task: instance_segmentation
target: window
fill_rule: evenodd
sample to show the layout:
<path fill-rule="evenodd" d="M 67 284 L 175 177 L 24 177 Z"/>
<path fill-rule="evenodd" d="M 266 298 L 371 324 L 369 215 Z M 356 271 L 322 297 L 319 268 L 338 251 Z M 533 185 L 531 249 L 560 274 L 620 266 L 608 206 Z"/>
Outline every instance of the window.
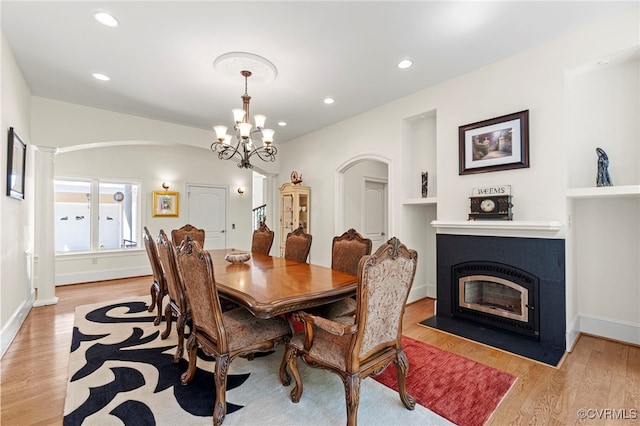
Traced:
<path fill-rule="evenodd" d="M 80 252 L 134 248 L 139 246 L 140 224 L 140 183 L 82 178 L 71 179 L 58 178 L 54 179 L 55 248 L 56 253 Z"/>

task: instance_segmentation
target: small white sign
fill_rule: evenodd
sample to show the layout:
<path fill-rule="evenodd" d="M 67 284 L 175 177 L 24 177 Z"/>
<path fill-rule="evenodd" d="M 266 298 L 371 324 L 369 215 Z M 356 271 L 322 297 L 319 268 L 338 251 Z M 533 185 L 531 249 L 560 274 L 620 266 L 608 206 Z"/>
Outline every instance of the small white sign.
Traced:
<path fill-rule="evenodd" d="M 499 186 L 494 186 L 477 188 L 473 188 L 472 192 L 472 196 L 488 196 L 507 195 L 511 195 L 511 185 L 497 185 Z"/>

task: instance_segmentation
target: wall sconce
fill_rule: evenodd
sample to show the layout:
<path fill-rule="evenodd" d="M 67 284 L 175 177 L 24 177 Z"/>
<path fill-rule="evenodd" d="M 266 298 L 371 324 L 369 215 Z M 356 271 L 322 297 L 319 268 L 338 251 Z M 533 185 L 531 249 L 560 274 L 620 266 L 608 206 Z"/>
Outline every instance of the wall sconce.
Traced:
<path fill-rule="evenodd" d="M 163 182 L 162 184 L 162 188 L 163 187 L 165 191 L 168 191 L 170 187 L 169 183 L 167 182 Z"/>
<path fill-rule="evenodd" d="M 237 191 L 240 195 L 243 195 L 245 191 L 245 187 L 239 187 L 238 186 Z"/>

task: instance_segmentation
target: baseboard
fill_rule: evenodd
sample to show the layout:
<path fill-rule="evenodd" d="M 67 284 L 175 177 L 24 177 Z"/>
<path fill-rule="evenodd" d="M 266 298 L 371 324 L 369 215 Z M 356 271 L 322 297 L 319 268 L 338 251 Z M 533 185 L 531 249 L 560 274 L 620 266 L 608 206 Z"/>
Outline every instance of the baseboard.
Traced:
<path fill-rule="evenodd" d="M 633 344 L 640 345 L 640 324 L 588 315 L 579 315 L 579 327 L 581 332 L 610 339 Z"/>
<path fill-rule="evenodd" d="M 55 286 L 81 283 L 125 278 L 148 275 L 150 274 L 150 268 L 147 266 L 143 266 L 139 267 L 135 267 L 114 269 L 109 269 L 93 271 L 78 272 L 65 274 L 56 274 L 55 281 Z"/>
<path fill-rule="evenodd" d="M 567 352 L 571 352 L 581 332 L 579 325 L 580 320 L 579 316 L 575 316 L 571 322 L 567 327 L 566 336 L 566 348 Z"/>
<path fill-rule="evenodd" d="M 407 299 L 407 303 L 411 303 L 413 302 L 424 298 L 427 297 L 427 286 L 424 284 L 420 284 L 416 285 L 415 281 L 410 291 Z"/>
<path fill-rule="evenodd" d="M 0 333 L 1 350 L 0 357 L 4 356 L 5 352 L 9 347 L 34 304 L 35 298 L 35 293 L 31 292 L 29 299 L 24 301 L 18 308 L 7 322 Z"/>

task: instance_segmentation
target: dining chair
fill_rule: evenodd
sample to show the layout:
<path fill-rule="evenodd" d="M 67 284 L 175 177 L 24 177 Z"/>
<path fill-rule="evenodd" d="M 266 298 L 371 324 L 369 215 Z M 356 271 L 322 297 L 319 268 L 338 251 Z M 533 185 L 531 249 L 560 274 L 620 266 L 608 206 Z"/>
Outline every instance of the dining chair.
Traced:
<path fill-rule="evenodd" d="M 284 257 L 285 259 L 294 260 L 302 263 L 306 263 L 310 250 L 313 236 L 305 232 L 301 224 L 297 229 L 287 234 L 285 242 L 285 250 Z"/>
<path fill-rule="evenodd" d="M 162 270 L 159 259 L 156 242 L 153 239 L 146 225 L 143 229 L 143 239 L 147 255 L 152 268 L 153 281 L 150 288 L 151 302 L 148 311 L 151 312 L 157 307 L 157 314 L 153 325 L 159 325 L 162 318 L 162 311 L 163 299 L 167 292 L 166 282 Z"/>
<path fill-rule="evenodd" d="M 407 247 L 394 237 L 384 244 L 372 255 L 365 256 L 359 260 L 355 316 L 348 316 L 331 320 L 301 311 L 296 314 L 304 322 L 304 333 L 295 334 L 287 344 L 280 368 L 280 381 L 287 387 L 290 383 L 289 369 L 295 380 L 295 385 L 289 395 L 295 404 L 299 401 L 303 391 L 303 385 L 297 363 L 299 357 L 311 367 L 325 369 L 336 373 L 344 382 L 347 412 L 347 425 L 356 425 L 360 393 L 360 382 L 366 377 L 379 374 L 392 362 L 396 365 L 399 397 L 407 409 L 415 409 L 415 400 L 407 393 L 405 381 L 409 366 L 401 345 L 402 319 L 407 298 L 415 276 L 417 261 L 417 253 Z"/>
<path fill-rule="evenodd" d="M 261 253 L 259 254 L 269 255 L 274 239 L 275 231 L 270 230 L 267 225 L 262 221 L 258 229 L 254 230 L 252 238 L 252 242 L 251 251 L 255 253 Z"/>
<path fill-rule="evenodd" d="M 258 319 L 242 307 L 222 313 L 216 284 L 213 264 L 209 252 L 202 250 L 199 243 L 194 240 L 188 239 L 177 249 L 178 269 L 185 283 L 188 297 L 192 302 L 192 331 L 187 343 L 188 369 L 181 377 L 181 383 L 186 384 L 193 380 L 196 370 L 198 348 L 202 349 L 204 353 L 215 358 L 214 375 L 215 380 L 211 384 L 216 394 L 213 415 L 213 425 L 221 425 L 226 415 L 226 400 L 227 374 L 230 364 L 235 357 L 271 350 L 277 343 L 289 341 L 290 329 L 286 321 L 279 317 L 268 319 Z M 269 393 L 269 388 L 263 390 Z"/>
<path fill-rule="evenodd" d="M 170 240 L 164 231 L 160 230 L 157 242 L 160 262 L 165 278 L 169 297 L 169 301 L 165 309 L 165 317 L 166 327 L 161 335 L 161 339 L 165 339 L 170 335 L 172 327 L 173 317 L 176 316 L 176 328 L 178 335 L 178 342 L 174 357 L 174 362 L 178 362 L 182 357 L 184 349 L 184 334 L 185 324 L 191 320 L 190 304 L 184 289 L 185 287 L 177 269 L 176 250 L 174 243 Z"/>
<path fill-rule="evenodd" d="M 171 238 L 173 242 L 176 247 L 180 245 L 187 235 L 189 235 L 195 240 L 199 242 L 201 247 L 204 247 L 205 241 L 205 230 L 195 227 L 190 224 L 187 224 L 178 229 L 171 230 Z"/>

